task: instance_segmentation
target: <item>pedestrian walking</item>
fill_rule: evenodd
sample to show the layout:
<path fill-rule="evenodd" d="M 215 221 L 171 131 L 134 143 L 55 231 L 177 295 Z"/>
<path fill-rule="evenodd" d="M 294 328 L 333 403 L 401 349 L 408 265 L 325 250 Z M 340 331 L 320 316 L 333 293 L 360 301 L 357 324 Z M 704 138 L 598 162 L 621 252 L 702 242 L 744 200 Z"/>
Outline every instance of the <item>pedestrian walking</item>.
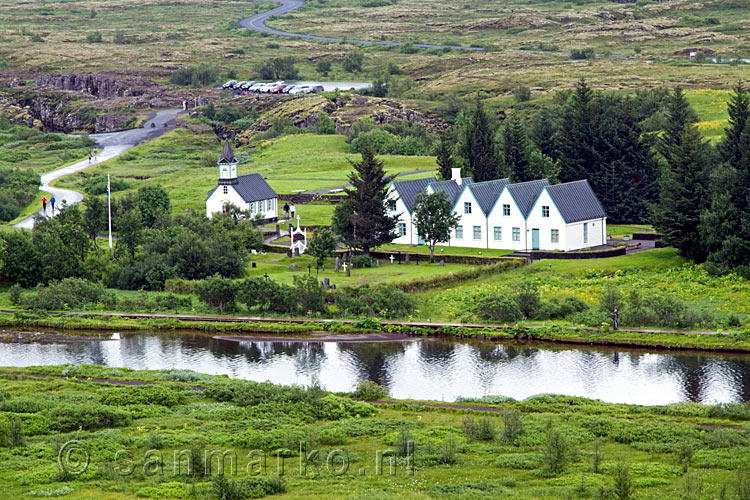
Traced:
<path fill-rule="evenodd" d="M 47 201 L 46 197 L 43 197 L 42 200 L 43 211 L 46 216 L 46 211 Z"/>
<path fill-rule="evenodd" d="M 293 203 L 290 207 L 291 218 L 294 218 L 295 216 L 295 206 Z"/>
<path fill-rule="evenodd" d="M 88 161 L 91 162 L 92 156 L 92 154 L 90 150 L 88 153 Z"/>
<path fill-rule="evenodd" d="M 611 316 L 613 323 L 613 328 L 614 330 L 618 330 L 618 324 L 619 316 L 617 308 L 615 307 L 611 315 Z"/>
<path fill-rule="evenodd" d="M 52 215 L 54 216 L 55 210 L 55 204 L 56 200 L 54 196 L 50 199 L 50 202 L 52 211 Z"/>
<path fill-rule="evenodd" d="M 288 203 L 285 203 L 283 207 L 283 211 L 284 210 L 286 214 L 286 218 L 288 219 L 289 217 L 290 207 Z"/>

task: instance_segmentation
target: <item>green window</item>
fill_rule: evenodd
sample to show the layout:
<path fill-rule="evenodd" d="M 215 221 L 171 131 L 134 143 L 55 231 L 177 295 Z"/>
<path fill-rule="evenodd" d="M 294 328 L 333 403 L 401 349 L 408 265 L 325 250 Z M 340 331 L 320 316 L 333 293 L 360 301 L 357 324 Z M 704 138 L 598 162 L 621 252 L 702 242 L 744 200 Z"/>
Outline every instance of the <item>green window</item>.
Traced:
<path fill-rule="evenodd" d="M 494 229 L 494 240 L 497 241 L 502 241 L 502 227 L 499 227 L 495 226 Z"/>
<path fill-rule="evenodd" d="M 520 242 L 520 228 L 516 227 L 515 227 L 513 228 L 512 229 L 512 240 L 515 242 Z"/>
<path fill-rule="evenodd" d="M 480 240 L 481 238 L 481 226 L 473 226 L 473 239 L 476 240 Z"/>
<path fill-rule="evenodd" d="M 458 239 L 463 239 L 463 227 L 462 225 L 458 225 L 455 230 L 455 238 Z"/>
<path fill-rule="evenodd" d="M 406 234 L 406 224 L 404 223 L 398 223 L 398 235 L 401 236 L 405 236 Z"/>
<path fill-rule="evenodd" d="M 559 243 L 559 230 L 557 229 L 551 229 L 551 242 L 554 243 Z"/>

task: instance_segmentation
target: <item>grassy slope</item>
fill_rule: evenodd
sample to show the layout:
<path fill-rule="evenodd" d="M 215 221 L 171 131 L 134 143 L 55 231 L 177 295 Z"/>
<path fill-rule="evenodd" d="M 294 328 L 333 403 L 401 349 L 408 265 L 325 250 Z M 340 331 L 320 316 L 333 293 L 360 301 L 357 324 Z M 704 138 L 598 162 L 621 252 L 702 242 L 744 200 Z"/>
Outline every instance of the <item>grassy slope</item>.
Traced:
<path fill-rule="evenodd" d="M 723 316 L 734 313 L 744 317 L 746 322 L 750 316 L 750 282 L 731 276 L 718 278 L 709 276 L 698 266 L 687 265 L 674 249 L 665 248 L 615 258 L 583 260 L 542 260 L 525 267 L 479 280 L 420 293 L 421 306 L 419 316 L 437 321 L 472 318 L 468 310 L 476 297 L 484 293 L 505 290 L 523 283 L 532 283 L 538 285 L 543 297 L 575 295 L 592 305 L 596 304 L 599 296 L 607 286 L 614 285 L 624 292 L 635 288 L 646 294 L 655 291 L 676 296 L 693 306 Z"/>
<path fill-rule="evenodd" d="M 61 367 L 30 368 L 20 371 L 132 380 L 191 380 L 187 383 L 169 383 L 169 395 L 182 395 L 183 401 L 169 407 L 157 405 L 99 406 L 105 410 L 124 412 L 131 416 L 128 424 L 64 434 L 44 430 L 56 420 L 47 417 L 75 400 L 84 412 L 112 391 L 139 394 L 140 388 L 105 388 L 99 383 L 66 379 L 43 379 L 0 377 L 0 387 L 13 405 L 28 406 L 23 397 L 30 393 L 49 410 L 31 409 L 20 415 L 0 410 L 0 417 L 21 417 L 27 433 L 27 447 L 12 450 L 0 448 L 5 472 L 0 478 L 4 498 L 20 498 L 31 491 L 46 492 L 66 487 L 72 490 L 65 498 L 79 499 L 188 498 L 191 481 L 187 476 L 174 474 L 172 466 L 174 451 L 188 448 L 202 438 L 207 449 L 234 450 L 239 458 L 236 478 L 245 477 L 249 449 L 242 440 L 289 442 L 288 447 L 297 448 L 296 440 L 316 436 L 336 444 L 316 444 L 324 457 L 332 448 L 344 449 L 352 461 L 344 476 L 335 476 L 323 467 L 309 466 L 307 475 L 301 475 L 296 451 L 287 459 L 284 477 L 288 492 L 269 498 L 373 499 L 377 498 L 450 499 L 507 498 L 550 500 L 574 496 L 592 497 L 598 485 L 612 486 L 615 463 L 627 462 L 638 498 L 645 500 L 673 498 L 682 491 L 687 478 L 677 459 L 680 446 L 690 446 L 695 451 L 688 467 L 703 485 L 706 498 L 718 497 L 722 487 L 734 488 L 735 470 L 750 456 L 750 444 L 743 433 L 733 430 L 696 428 L 695 423 L 747 425 L 747 414 L 737 407 L 735 419 L 726 419 L 730 412 L 691 403 L 659 407 L 643 407 L 603 403 L 577 398 L 538 397 L 502 406 L 521 410 L 524 432 L 513 444 L 502 439 L 503 420 L 499 414 L 484 414 L 498 438 L 488 441 L 468 441 L 462 431 L 465 413 L 448 410 L 427 410 L 381 406 L 373 416 L 330 421 L 312 419 L 306 403 L 282 407 L 276 402 L 263 406 L 237 406 L 212 400 L 189 388 L 194 384 L 228 383 L 228 379 L 185 372 L 146 372 L 85 366 L 65 370 Z M 416 471 L 409 475 L 400 460 L 394 474 L 375 475 L 375 451 L 392 449 L 401 428 L 409 428 L 417 446 Z M 89 471 L 66 482 L 58 482 L 54 443 L 76 438 L 90 454 Z M 151 456 L 164 457 L 163 472 L 152 477 L 141 474 L 119 475 L 106 471 L 116 450 L 127 450 L 124 455 L 137 461 L 155 443 L 161 443 Z M 558 429 L 577 453 L 562 473 L 554 475 L 544 472 L 543 457 L 547 428 Z M 449 437 L 457 444 L 456 463 L 442 465 L 428 459 L 439 455 Z M 593 473 L 591 455 L 597 441 L 603 454 L 601 473 Z M 269 460 L 261 477 L 274 477 L 277 463 L 269 448 L 264 451 Z M 195 486 L 201 497 L 212 498 L 207 479 L 198 479 Z"/>

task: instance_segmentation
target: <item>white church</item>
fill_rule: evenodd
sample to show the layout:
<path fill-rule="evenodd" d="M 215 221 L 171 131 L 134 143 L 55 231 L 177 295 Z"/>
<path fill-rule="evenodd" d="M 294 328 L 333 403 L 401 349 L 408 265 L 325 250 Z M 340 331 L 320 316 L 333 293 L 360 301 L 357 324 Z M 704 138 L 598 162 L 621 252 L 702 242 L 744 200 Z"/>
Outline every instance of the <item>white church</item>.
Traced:
<path fill-rule="evenodd" d="M 545 179 L 513 184 L 507 179 L 478 182 L 460 176 L 460 169 L 453 169 L 451 180 L 438 181 L 435 177 L 392 182 L 388 189 L 389 216 L 399 216 L 394 244 L 422 244 L 412 218 L 417 195 L 424 191 L 430 193 L 444 191 L 453 205 L 453 212 L 461 219 L 449 239 L 441 245 L 487 249 L 573 251 L 606 244 L 606 214 L 588 182 L 584 180 L 553 185 Z"/>
<path fill-rule="evenodd" d="M 218 186 L 208 193 L 206 201 L 206 214 L 209 219 L 216 213 L 223 213 L 228 205 L 234 205 L 244 211 L 248 211 L 252 219 L 259 215 L 264 221 L 275 221 L 278 217 L 278 195 L 260 174 L 254 173 L 237 176 L 237 162 L 228 139 L 224 145 L 222 154 L 218 162 L 219 172 Z"/>

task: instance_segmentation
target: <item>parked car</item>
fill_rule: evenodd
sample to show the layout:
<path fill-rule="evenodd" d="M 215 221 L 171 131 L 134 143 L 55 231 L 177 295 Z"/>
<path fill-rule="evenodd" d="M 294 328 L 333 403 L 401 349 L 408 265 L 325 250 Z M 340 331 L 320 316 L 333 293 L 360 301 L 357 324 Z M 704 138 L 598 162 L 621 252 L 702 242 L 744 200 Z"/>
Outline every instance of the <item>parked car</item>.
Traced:
<path fill-rule="evenodd" d="M 245 81 L 240 81 L 236 83 L 233 88 L 236 90 L 241 90 L 242 86 L 243 85 L 248 82 Z"/>
<path fill-rule="evenodd" d="M 252 85 L 256 83 L 255 81 L 250 81 L 248 82 L 244 82 L 240 88 L 243 90 L 249 90 L 249 89 Z"/>
<path fill-rule="evenodd" d="M 287 93 L 292 94 L 308 94 L 312 92 L 312 88 L 310 86 L 306 85 L 297 85 L 299 86 L 295 86 Z"/>
<path fill-rule="evenodd" d="M 260 82 L 256 82 L 247 89 L 248 91 L 253 92 L 258 92 L 261 87 L 266 84 Z"/>
<path fill-rule="evenodd" d="M 312 87 L 312 93 L 322 92 L 325 90 L 323 86 L 321 85 L 315 85 L 313 86 Z"/>
<path fill-rule="evenodd" d="M 234 80 L 231 80 L 222 85 L 223 90 L 224 89 L 227 89 L 234 88 L 234 87 L 238 82 Z"/>
<path fill-rule="evenodd" d="M 289 86 L 288 84 L 282 84 L 284 83 L 271 87 L 269 90 L 270 93 L 278 94 L 282 93 L 285 88 Z"/>
<path fill-rule="evenodd" d="M 292 90 L 300 86 L 296 85 L 287 85 L 282 91 L 282 93 L 289 94 L 293 91 Z"/>

